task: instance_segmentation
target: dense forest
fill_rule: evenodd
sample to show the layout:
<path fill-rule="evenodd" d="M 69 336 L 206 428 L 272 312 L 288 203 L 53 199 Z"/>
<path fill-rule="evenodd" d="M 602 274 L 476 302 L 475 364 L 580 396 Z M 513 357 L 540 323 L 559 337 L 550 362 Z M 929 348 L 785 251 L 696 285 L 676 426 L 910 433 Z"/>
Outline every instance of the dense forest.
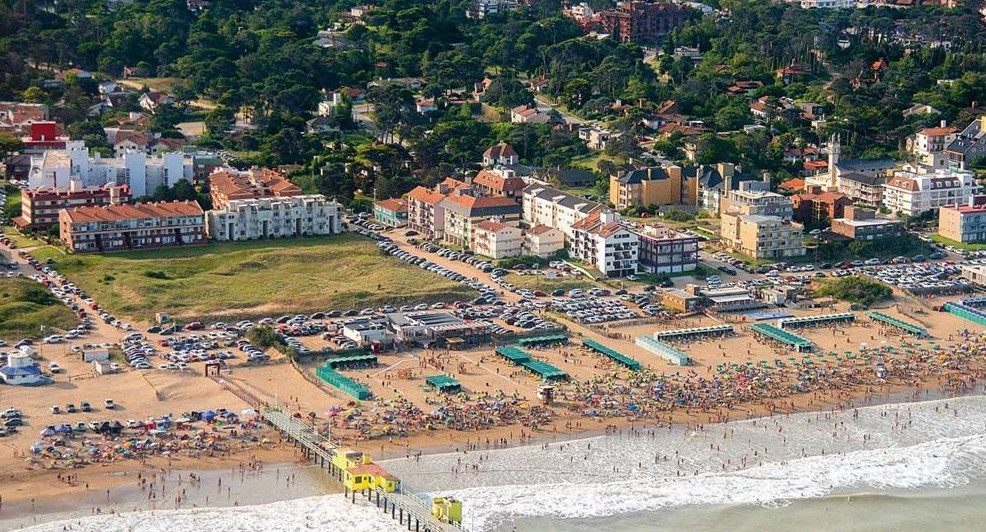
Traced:
<path fill-rule="evenodd" d="M 69 79 L 58 87 L 43 84 L 58 72 L 75 66 L 111 80 L 128 72 L 143 77 L 178 78 L 172 90 L 178 112 L 153 116 L 151 128 L 171 136 L 189 101 L 206 100 L 215 106 L 201 117 L 208 127 L 199 144 L 255 154 L 242 158 L 242 164 L 304 164 L 298 174 L 309 187 L 348 197 L 372 187 L 381 195 L 398 194 L 416 184 L 473 169 L 484 147 L 500 139 L 512 142 L 527 165 L 564 167 L 587 151 L 574 135 L 545 126 L 477 121 L 476 108 L 457 103 L 457 92 L 488 76 L 492 81 L 482 101 L 502 110 L 534 101 L 527 80 L 544 77 L 544 94 L 578 115 L 605 123 L 631 141 L 615 142 L 606 150 L 625 159 L 642 150 L 632 139 L 646 133 L 639 121 L 663 101 L 675 100 L 681 112 L 705 123 L 712 132 L 697 139 L 700 162 L 734 161 L 783 176 L 792 171 L 781 161 L 784 147 L 812 142 L 831 132 L 842 133 L 845 153 L 858 156 L 898 155 L 904 138 L 917 128 L 943 119 L 962 124 L 973 102 L 986 102 L 986 33 L 976 0 L 955 8 L 807 10 L 766 0 L 710 2 L 717 11 L 704 17 L 696 10 L 689 23 L 655 44 L 657 56 L 645 61 L 645 50 L 636 45 L 586 38 L 574 21 L 562 16 L 560 2 L 549 0 L 483 22 L 464 17 L 468 1 L 387 0 L 345 30 L 345 45 L 325 48 L 313 44 L 318 31 L 339 22 L 356 0 L 213 0 L 202 10 L 191 10 L 185 0 L 156 0 L 109 4 L 99 0 L 0 0 L 0 99 L 48 103 L 73 136 L 97 143 L 107 119 L 85 113 L 97 94 L 94 81 Z M 305 125 L 326 91 L 364 86 L 372 80 L 421 75 L 427 82 L 421 96 L 434 99 L 439 110 L 426 118 L 414 112 L 414 94 L 398 86 L 369 90 L 368 99 L 377 106 L 373 121 L 394 140 L 388 144 L 343 142 L 346 137 L 306 134 Z M 740 132 L 750 121 L 749 100 L 763 97 L 821 104 L 829 120 L 823 132 L 796 118 L 775 122 L 769 131 Z M 806 79 L 784 84 L 774 75 L 777 69 L 793 63 L 809 65 Z M 905 118 L 901 113 L 916 102 L 935 106 L 942 115 Z M 681 157 L 682 138 L 673 137 L 654 146 L 665 157 Z M 754 80 L 764 85 L 740 97 L 726 90 L 737 80 Z M 251 117 L 257 128 L 242 134 L 230 134 L 237 115 Z M 890 67 L 870 83 L 858 83 L 878 59 Z M 700 62 L 671 52 L 680 47 L 695 47 L 703 54 Z M 336 121 L 343 130 L 352 127 L 348 106 Z M 606 7 L 610 2 L 593 0 L 594 8 Z M 617 101 L 634 104 L 627 109 L 612 105 Z M 947 39 L 949 47 L 930 44 Z"/>

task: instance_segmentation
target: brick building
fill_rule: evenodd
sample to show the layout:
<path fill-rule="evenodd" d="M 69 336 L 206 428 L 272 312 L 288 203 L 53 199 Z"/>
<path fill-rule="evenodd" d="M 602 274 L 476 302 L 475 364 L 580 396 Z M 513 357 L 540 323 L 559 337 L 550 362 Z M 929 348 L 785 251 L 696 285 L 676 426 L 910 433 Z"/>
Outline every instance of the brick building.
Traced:
<path fill-rule="evenodd" d="M 847 195 L 836 192 L 822 192 L 820 186 L 814 185 L 807 188 L 804 193 L 796 194 L 791 197 L 794 211 L 794 219 L 800 223 L 825 221 L 843 217 L 845 207 L 852 205 L 852 201 Z"/>
<path fill-rule="evenodd" d="M 128 203 L 131 199 L 130 189 L 125 185 L 110 185 L 99 187 L 82 187 L 78 181 L 73 181 L 71 187 L 67 190 L 45 188 L 29 189 L 21 189 L 21 196 L 22 215 L 12 220 L 19 228 L 30 230 L 44 230 L 59 224 L 59 212 L 64 209 L 78 207 L 114 205 Z"/>
<path fill-rule="evenodd" d="M 668 2 L 651 3 L 645 2 L 630 1 L 618 3 L 616 8 L 599 13 L 599 19 L 606 33 L 611 35 L 619 42 L 631 42 L 640 44 L 653 43 L 676 28 L 683 26 L 689 17 L 689 8 Z"/>

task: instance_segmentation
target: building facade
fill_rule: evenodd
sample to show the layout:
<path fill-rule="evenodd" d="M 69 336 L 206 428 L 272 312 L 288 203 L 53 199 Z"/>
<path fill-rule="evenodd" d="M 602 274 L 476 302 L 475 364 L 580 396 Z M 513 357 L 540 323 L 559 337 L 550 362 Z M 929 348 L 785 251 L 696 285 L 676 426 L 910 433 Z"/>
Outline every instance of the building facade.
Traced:
<path fill-rule="evenodd" d="M 270 197 L 257 199 L 233 200 L 226 203 L 223 208 L 211 210 L 207 213 L 206 226 L 208 237 L 218 241 L 236 241 L 336 234 L 342 231 L 341 215 L 342 211 L 341 205 L 334 201 L 328 201 L 323 195 L 302 195 L 286 197 Z"/>
<path fill-rule="evenodd" d="M 844 217 L 831 220 L 831 232 L 855 240 L 867 241 L 902 237 L 905 233 L 902 221 L 879 218 L 876 218 L 874 211 L 851 207 L 845 207 Z"/>
<path fill-rule="evenodd" d="M 692 271 L 696 269 L 698 260 L 699 241 L 697 237 L 686 235 L 665 227 L 653 226 L 645 226 L 643 231 L 638 233 L 639 243 L 639 250 L 638 267 L 641 271 L 654 274 L 675 273 Z"/>
<path fill-rule="evenodd" d="M 565 241 L 565 235 L 561 230 L 543 225 L 538 225 L 528 229 L 524 232 L 523 255 L 528 255 L 535 256 L 546 259 L 564 249 Z"/>
<path fill-rule="evenodd" d="M 475 224 L 473 231 L 472 251 L 477 254 L 485 256 L 495 260 L 521 255 L 524 239 L 520 228 L 502 223 L 489 220 L 485 220 Z"/>
<path fill-rule="evenodd" d="M 986 204 L 975 204 L 971 202 L 965 205 L 952 205 L 939 207 L 938 235 L 957 242 L 968 243 L 986 242 Z"/>
<path fill-rule="evenodd" d="M 651 44 L 687 22 L 690 12 L 688 8 L 682 5 L 669 2 L 659 2 L 655 3 L 632 1 L 618 2 L 617 8 L 599 12 L 599 18 L 605 32 L 611 35 L 614 40 L 625 43 Z"/>
<path fill-rule="evenodd" d="M 795 220 L 802 223 L 811 222 L 819 222 L 843 217 L 845 208 L 852 205 L 852 200 L 844 194 L 837 192 L 823 192 L 819 186 L 815 185 L 807 189 L 804 193 L 796 194 L 791 197 Z"/>
<path fill-rule="evenodd" d="M 684 203 L 687 197 L 684 193 L 684 185 L 681 167 L 671 165 L 645 168 L 617 174 L 610 177 L 610 201 L 618 209 L 637 207 L 675 205 Z"/>
<path fill-rule="evenodd" d="M 570 253 L 572 257 L 594 267 L 607 277 L 624 277 L 637 273 L 639 246 L 639 236 L 625 228 L 617 219 L 617 214 L 610 211 L 598 211 L 572 225 L 573 235 Z"/>
<path fill-rule="evenodd" d="M 22 215 L 14 220 L 15 225 L 22 229 L 33 230 L 44 230 L 59 224 L 59 212 L 64 209 L 77 207 L 113 205 L 129 203 L 132 197 L 126 185 L 83 188 L 75 180 L 68 190 L 62 190 L 41 188 L 21 190 L 21 205 Z"/>
<path fill-rule="evenodd" d="M 757 260 L 766 259 L 782 259 L 806 255 L 803 244 L 803 225 L 774 216 L 753 215 L 730 213 L 723 213 L 721 224 L 721 236 L 730 249 Z"/>
<path fill-rule="evenodd" d="M 271 197 L 285 197 L 303 195 L 302 189 L 285 178 L 281 173 L 265 168 L 253 168 L 242 171 L 231 168 L 223 168 L 213 172 L 209 177 L 210 193 L 213 203 L 213 208 L 222 210 L 229 201 L 255 199 Z"/>
<path fill-rule="evenodd" d="M 916 216 L 946 205 L 966 204 L 975 192 L 977 186 L 971 172 L 958 170 L 931 170 L 926 167 L 910 167 L 895 172 L 884 186 L 883 204 L 893 212 Z"/>
<path fill-rule="evenodd" d="M 539 183 L 532 183 L 523 190 L 523 220 L 531 226 L 542 225 L 558 229 L 563 232 L 568 240 L 573 237 L 572 225 L 597 211 L 606 209 L 600 204 Z"/>
<path fill-rule="evenodd" d="M 64 150 L 49 150 L 32 159 L 28 178 L 29 188 L 68 189 L 72 180 L 79 181 L 83 187 L 97 187 L 111 184 L 128 185 L 134 198 L 150 195 L 159 186 L 172 187 L 181 180 L 191 182 L 193 173 L 192 159 L 181 153 L 166 153 L 158 157 L 150 157 L 144 152 L 125 153 L 122 157 L 105 159 L 97 153 L 91 157 L 82 141 L 68 141 Z"/>
<path fill-rule="evenodd" d="M 882 204 L 883 200 L 884 186 L 886 182 L 886 177 L 879 175 L 868 175 L 857 173 L 849 173 L 841 175 L 839 191 L 847 196 L 853 204 L 860 204 L 875 208 Z"/>
<path fill-rule="evenodd" d="M 195 201 L 176 201 L 144 204 L 79 207 L 61 210 L 59 215 L 60 237 L 63 243 L 70 251 L 79 253 L 119 251 L 152 248 L 205 244 L 205 214 Z"/>
<path fill-rule="evenodd" d="M 402 227 L 408 225 L 408 206 L 406 200 L 399 198 L 388 198 L 390 199 L 381 200 L 374 203 L 374 218 L 381 224 L 388 227 Z"/>
<path fill-rule="evenodd" d="M 521 206 L 511 199 L 503 196 L 474 196 L 462 194 L 454 194 L 446 197 L 441 201 L 441 206 L 444 210 L 444 220 L 443 241 L 451 244 L 469 248 L 473 246 L 474 230 L 476 224 L 486 220 L 493 220 L 509 225 L 518 226 L 521 219 L 522 211 Z"/>

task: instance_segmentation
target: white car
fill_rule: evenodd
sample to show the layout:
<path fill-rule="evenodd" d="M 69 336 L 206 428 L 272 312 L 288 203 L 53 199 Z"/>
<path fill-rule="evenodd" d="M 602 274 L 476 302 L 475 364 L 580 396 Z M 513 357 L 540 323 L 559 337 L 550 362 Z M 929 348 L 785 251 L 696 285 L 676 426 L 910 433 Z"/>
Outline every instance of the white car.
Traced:
<path fill-rule="evenodd" d="M 48 368 L 51 373 L 59 373 L 63 370 L 62 369 L 58 364 L 54 362 L 50 362 Z"/>

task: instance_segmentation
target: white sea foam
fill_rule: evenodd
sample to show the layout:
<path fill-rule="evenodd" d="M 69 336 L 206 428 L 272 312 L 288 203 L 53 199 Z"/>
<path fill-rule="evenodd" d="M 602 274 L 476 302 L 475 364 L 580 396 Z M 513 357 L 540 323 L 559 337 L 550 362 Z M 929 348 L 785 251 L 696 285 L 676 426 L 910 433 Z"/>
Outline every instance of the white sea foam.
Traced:
<path fill-rule="evenodd" d="M 775 506 L 797 499 L 821 497 L 833 492 L 856 488 L 879 490 L 958 486 L 986 475 L 986 397 L 968 398 L 872 407 L 836 414 L 803 414 L 709 426 L 703 431 L 664 427 L 636 435 L 611 435 L 540 446 L 426 456 L 419 460 L 392 460 L 385 465 L 403 479 L 406 484 L 462 498 L 468 531 L 486 532 L 511 519 L 534 517 L 565 518 L 603 517 L 689 505 L 752 504 Z M 152 532 L 309 530 L 396 531 L 403 528 L 374 506 L 361 502 L 354 506 L 337 494 L 248 507 L 149 512 L 85 518 L 71 530 L 110 532 L 134 530 Z M 75 520 L 35 526 L 31 532 L 56 532 Z"/>
<path fill-rule="evenodd" d="M 703 432 L 663 428 L 637 436 L 606 436 L 582 441 L 489 452 L 461 453 L 390 462 L 386 466 L 411 484 L 433 487 L 464 500 L 464 512 L 469 530 L 488 530 L 508 520 L 529 517 L 583 518 L 599 517 L 685 505 L 735 504 L 779 505 L 793 499 L 820 497 L 837 490 L 861 487 L 889 489 L 963 485 L 974 477 L 981 477 L 986 461 L 986 397 L 862 408 L 857 413 L 807 414 L 710 426 Z M 747 468 L 739 467 L 745 457 Z"/>
<path fill-rule="evenodd" d="M 381 510 L 358 498 L 355 506 L 341 495 L 306 498 L 261 505 L 230 508 L 207 508 L 187 510 L 123 513 L 48 523 L 24 529 L 29 532 L 60 532 L 67 529 L 76 532 L 119 532 L 136 530 L 142 532 L 195 532 L 228 531 L 245 532 L 298 531 L 314 530 L 323 531 L 382 532 L 397 532 L 405 529 Z"/>

